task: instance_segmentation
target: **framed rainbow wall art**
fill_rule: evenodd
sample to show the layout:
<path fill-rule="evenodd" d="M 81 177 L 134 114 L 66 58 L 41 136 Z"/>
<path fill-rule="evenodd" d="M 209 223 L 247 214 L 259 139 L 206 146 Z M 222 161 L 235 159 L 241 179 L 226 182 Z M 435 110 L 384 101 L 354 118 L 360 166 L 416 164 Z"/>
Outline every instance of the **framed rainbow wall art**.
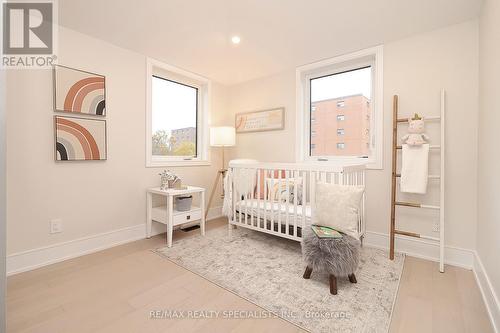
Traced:
<path fill-rule="evenodd" d="M 259 111 L 241 113 L 235 114 L 235 127 L 237 133 L 241 133 L 256 132 L 265 131 L 280 130 L 284 129 L 284 107 L 272 109 Z"/>
<path fill-rule="evenodd" d="M 53 69 L 54 101 L 54 110 L 60 112 L 67 112 L 79 114 L 102 116 L 106 116 L 106 107 L 105 109 L 106 97 L 105 76 L 93 73 L 75 69 L 59 65 L 55 65 Z"/>
<path fill-rule="evenodd" d="M 106 121 L 99 119 L 91 119 L 72 117 L 58 116 L 54 116 L 55 142 L 55 161 L 76 161 L 103 160 L 107 160 L 107 144 Z"/>

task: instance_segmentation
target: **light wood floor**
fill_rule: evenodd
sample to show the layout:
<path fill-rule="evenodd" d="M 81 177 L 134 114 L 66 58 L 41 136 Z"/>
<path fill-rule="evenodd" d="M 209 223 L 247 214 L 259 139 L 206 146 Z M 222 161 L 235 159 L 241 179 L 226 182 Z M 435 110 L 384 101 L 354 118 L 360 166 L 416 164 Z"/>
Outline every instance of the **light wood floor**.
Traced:
<path fill-rule="evenodd" d="M 138 241 L 10 277 L 7 288 L 7 332 L 77 333 L 82 332 L 184 332 L 303 332 L 295 326 L 281 319 L 150 319 L 150 310 L 250 310 L 256 311 L 260 308 L 151 252 L 154 248 L 163 246 L 165 241 L 161 235 L 151 239 Z M 413 258 L 407 258 L 391 324 L 391 332 L 493 332 L 480 294 L 471 271 L 447 266 L 446 273 L 440 274 L 435 263 Z M 191 232 L 176 231 L 173 238 L 188 237 L 200 231 L 196 230 Z M 225 226 L 225 221 L 221 219 L 208 223 L 208 229 Z"/>

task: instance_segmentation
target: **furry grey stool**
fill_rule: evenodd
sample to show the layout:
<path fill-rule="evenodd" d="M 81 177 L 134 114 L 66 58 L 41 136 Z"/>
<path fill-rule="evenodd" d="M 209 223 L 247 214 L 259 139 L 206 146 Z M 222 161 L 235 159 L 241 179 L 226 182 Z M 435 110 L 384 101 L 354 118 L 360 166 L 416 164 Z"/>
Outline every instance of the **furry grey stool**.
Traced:
<path fill-rule="evenodd" d="M 348 276 L 350 283 L 357 283 L 355 272 L 358 266 L 359 256 L 360 242 L 353 237 L 343 234 L 342 238 L 335 239 L 321 238 L 317 237 L 310 227 L 306 227 L 303 231 L 302 248 L 303 257 L 307 265 L 306 269 L 303 276 L 305 279 L 309 279 L 313 270 L 325 271 L 329 274 L 330 284 L 330 294 L 337 295 L 337 282 L 336 277 L 341 276 Z"/>

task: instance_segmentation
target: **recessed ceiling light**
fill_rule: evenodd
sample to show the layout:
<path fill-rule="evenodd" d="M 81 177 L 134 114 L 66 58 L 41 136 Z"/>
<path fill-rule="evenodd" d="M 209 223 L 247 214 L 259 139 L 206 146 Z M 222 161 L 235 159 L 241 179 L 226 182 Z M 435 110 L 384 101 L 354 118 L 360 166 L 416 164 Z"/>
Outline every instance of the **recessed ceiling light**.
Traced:
<path fill-rule="evenodd" d="M 240 43 L 241 41 L 240 37 L 238 36 L 233 36 L 231 39 L 232 43 L 236 45 Z"/>

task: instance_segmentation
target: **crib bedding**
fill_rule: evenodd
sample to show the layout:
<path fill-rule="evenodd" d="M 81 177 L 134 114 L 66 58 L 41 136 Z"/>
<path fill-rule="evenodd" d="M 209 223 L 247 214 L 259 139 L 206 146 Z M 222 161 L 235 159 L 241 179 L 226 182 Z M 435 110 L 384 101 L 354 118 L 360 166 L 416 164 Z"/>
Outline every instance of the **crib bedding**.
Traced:
<path fill-rule="evenodd" d="M 255 217 L 259 216 L 263 219 L 265 215 L 266 220 L 272 220 L 277 223 L 281 214 L 281 223 L 285 225 L 287 217 L 287 209 L 289 222 L 295 218 L 295 206 L 291 203 L 287 205 L 284 201 L 280 204 L 279 202 L 273 202 L 255 199 L 248 199 L 246 200 L 241 200 L 235 204 L 236 211 L 244 214 L 246 213 Z M 305 211 L 306 223 L 310 223 L 311 212 L 311 208 L 309 204 L 307 205 L 297 205 L 296 208 L 297 221 L 300 226 L 303 218 L 303 213 Z"/>

